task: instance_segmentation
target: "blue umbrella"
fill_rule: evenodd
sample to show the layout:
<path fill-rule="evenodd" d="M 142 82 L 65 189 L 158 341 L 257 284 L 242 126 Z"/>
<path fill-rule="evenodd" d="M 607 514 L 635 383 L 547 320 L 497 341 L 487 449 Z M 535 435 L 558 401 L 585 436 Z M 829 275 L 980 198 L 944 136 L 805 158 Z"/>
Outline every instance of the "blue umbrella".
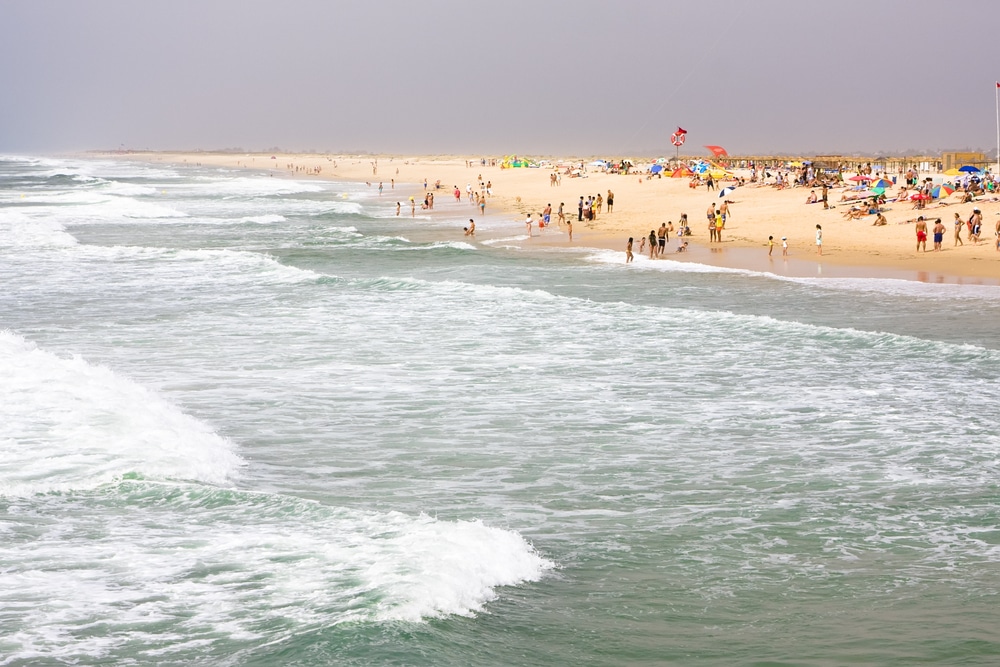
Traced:
<path fill-rule="evenodd" d="M 959 168 L 960 173 L 961 172 L 978 173 L 982 170 L 974 166 L 966 165 Z"/>
<path fill-rule="evenodd" d="M 656 174 L 662 171 L 664 167 L 660 164 L 656 164 L 652 166 L 650 170 L 651 174 Z"/>

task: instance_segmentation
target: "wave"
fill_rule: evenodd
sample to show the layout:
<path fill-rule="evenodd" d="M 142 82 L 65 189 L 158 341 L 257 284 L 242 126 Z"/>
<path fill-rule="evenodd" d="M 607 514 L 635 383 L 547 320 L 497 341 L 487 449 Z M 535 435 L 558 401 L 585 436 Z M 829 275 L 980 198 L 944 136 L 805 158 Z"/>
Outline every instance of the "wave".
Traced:
<path fill-rule="evenodd" d="M 214 432 L 211 427 L 187 415 L 161 397 L 106 368 L 88 363 L 80 357 L 65 359 L 42 350 L 9 330 L 0 332 L 0 410 L 0 449 L 0 496 L 12 496 L 90 488 L 134 473 L 153 479 L 195 480 L 220 485 L 232 482 L 242 462 L 231 443 Z"/>
<path fill-rule="evenodd" d="M 77 245 L 77 240 L 66 231 L 65 227 L 52 217 L 34 218 L 16 209 L 0 209 L 0 247 L 25 249 L 30 248 L 38 248 L 67 247 Z"/>
<path fill-rule="evenodd" d="M 554 567 L 518 534 L 475 521 L 447 521 L 398 513 L 377 513 L 338 508 L 283 495 L 127 480 L 84 494 L 37 497 L 20 501 L 14 530 L 30 533 L 32 539 L 3 541 L 0 551 L 4 572 L 0 594 L 5 603 L 5 654 L 16 661 L 43 656 L 69 662 L 115 661 L 125 655 L 143 662 L 199 662 L 213 646 L 224 652 L 282 641 L 298 634 L 345 623 L 417 622 L 452 615 L 473 616 L 496 597 L 496 588 L 537 580 Z M 103 627 L 98 641 L 87 641 L 95 622 Z M 39 600 L 59 600 L 60 604 L 38 604 Z M 201 637 L 190 644 L 177 637 Z"/>
<path fill-rule="evenodd" d="M 242 223 L 271 224 L 288 221 L 284 216 L 275 214 L 266 214 L 268 215 L 248 216 L 239 219 L 238 222 Z"/>
<path fill-rule="evenodd" d="M 214 196 L 248 198 L 246 197 L 264 197 L 305 193 L 317 193 L 327 190 L 323 185 L 281 178 L 257 177 L 216 178 L 208 177 L 199 177 L 197 182 L 186 187 L 199 191 L 202 195 Z"/>

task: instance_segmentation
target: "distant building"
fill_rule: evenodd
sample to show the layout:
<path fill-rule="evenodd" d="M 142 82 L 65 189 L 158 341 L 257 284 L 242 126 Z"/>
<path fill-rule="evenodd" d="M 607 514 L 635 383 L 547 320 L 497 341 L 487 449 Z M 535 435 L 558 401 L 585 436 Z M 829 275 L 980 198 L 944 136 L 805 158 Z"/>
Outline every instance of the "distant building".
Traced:
<path fill-rule="evenodd" d="M 942 164 L 945 171 L 966 165 L 970 165 L 984 168 L 987 164 L 987 160 L 985 154 L 980 152 L 961 152 L 954 151 L 950 152 L 942 152 Z"/>

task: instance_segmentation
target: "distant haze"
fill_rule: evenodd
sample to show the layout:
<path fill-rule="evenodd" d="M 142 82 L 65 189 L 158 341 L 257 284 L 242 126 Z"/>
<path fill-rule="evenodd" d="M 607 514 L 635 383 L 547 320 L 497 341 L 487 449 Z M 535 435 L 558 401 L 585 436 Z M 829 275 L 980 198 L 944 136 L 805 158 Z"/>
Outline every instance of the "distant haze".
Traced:
<path fill-rule="evenodd" d="M 943 149 L 996 151 L 996 82 L 1000 77 L 996 37 L 1000 6 L 996 0 L 970 0 L 965 2 L 848 0 L 839 2 L 724 0 L 709 2 L 558 0 L 505 0 L 489 3 L 448 1 L 102 0 L 97 1 L 1 0 L 0 11 L 0 153 L 96 149 L 270 149 L 384 153 L 574 155 L 673 154 L 669 136 L 680 125 L 689 132 L 686 154 L 708 154 L 701 145 L 717 143 L 733 154 L 934 153 Z"/>

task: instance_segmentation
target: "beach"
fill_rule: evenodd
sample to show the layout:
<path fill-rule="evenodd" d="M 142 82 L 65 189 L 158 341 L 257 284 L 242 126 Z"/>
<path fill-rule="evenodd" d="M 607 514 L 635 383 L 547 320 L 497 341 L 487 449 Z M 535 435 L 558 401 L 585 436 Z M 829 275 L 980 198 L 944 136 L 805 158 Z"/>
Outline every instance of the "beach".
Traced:
<path fill-rule="evenodd" d="M 663 180 L 594 174 L 550 187 L 546 170 L 470 167 L 460 158 L 378 158 L 354 158 L 189 155 L 0 156 L 0 663 L 7 665 L 339 665 L 640 667 L 658 665 L 998 664 L 1000 438 L 994 412 L 1000 398 L 1000 287 L 993 278 L 918 269 L 949 255 L 992 266 L 995 249 L 980 247 L 861 264 L 844 263 L 837 233 L 861 221 L 821 221 L 831 243 L 820 261 L 811 245 L 818 209 L 798 190 L 737 189 L 722 247 L 713 248 L 699 222 L 714 196 Z M 690 251 L 625 264 L 625 241 L 654 229 L 659 209 L 674 223 L 682 210 L 693 220 Z M 613 190 L 615 210 L 573 230 L 525 228 L 526 213 Z M 463 194 L 480 174 L 495 188 L 482 216 Z M 792 238 L 789 258 L 768 260 L 757 232 Z M 887 226 L 867 233 L 896 233 L 909 248 L 913 225 Z M 406 205 L 423 200 L 425 177 L 437 197 L 432 211 Z"/>
<path fill-rule="evenodd" d="M 980 197 L 970 204 L 960 204 L 961 192 L 933 202 L 918 210 L 910 200 L 885 205 L 886 226 L 873 226 L 874 216 L 844 219 L 853 202 L 840 199 L 857 195 L 850 180 L 828 191 L 830 208 L 805 202 L 813 188 L 753 184 L 742 185 L 724 198 L 731 202 L 721 244 L 709 242 L 705 214 L 708 206 L 723 203 L 718 190 L 734 184 L 723 179 L 715 190 L 689 187 L 689 178 L 669 178 L 669 170 L 649 179 L 642 170 L 630 175 L 612 174 L 588 165 L 592 158 L 552 160 L 565 165 L 585 165 L 581 177 L 562 175 L 559 186 L 550 184 L 554 167 L 507 169 L 481 164 L 478 156 L 342 156 L 294 154 L 272 154 L 168 153 L 130 153 L 126 159 L 193 165 L 198 164 L 263 171 L 274 176 L 344 180 L 365 183 L 375 191 L 382 182 L 382 199 L 401 202 L 404 216 L 409 214 L 408 197 L 415 196 L 418 208 L 426 190 L 435 194 L 434 215 L 479 218 L 479 209 L 466 198 L 467 185 L 478 190 L 480 177 L 493 185 L 485 213 L 523 221 L 529 212 L 537 219 L 547 204 L 552 206 L 553 226 L 540 232 L 529 242 L 536 246 L 569 247 L 567 231 L 554 219 L 560 202 L 565 204 L 565 214 L 575 222 L 573 244 L 623 250 L 630 235 L 637 242 L 666 221 L 676 226 L 682 214 L 686 212 L 692 232 L 688 255 L 677 255 L 675 237 L 663 258 L 796 276 L 854 276 L 895 277 L 926 282 L 950 282 L 968 284 L 997 284 L 1000 280 L 1000 258 L 994 233 L 1000 218 L 1000 201 L 996 196 Z M 946 228 L 942 249 L 934 253 L 931 240 L 925 253 L 916 250 L 915 218 L 941 219 Z M 983 231 L 979 245 L 970 243 L 963 229 L 961 247 L 954 244 L 953 221 L 955 212 L 966 221 L 975 207 L 982 210 Z M 595 221 L 576 222 L 578 198 L 608 194 L 614 192 L 614 211 L 598 213 Z M 823 256 L 816 254 L 815 235 L 817 223 L 823 229 Z M 488 238 L 490 227 L 478 222 L 477 237 Z M 781 237 L 788 237 L 788 256 L 782 256 Z M 747 169 L 736 169 L 733 174 L 749 181 Z M 768 256 L 768 236 L 778 244 Z M 921 177 L 950 178 L 939 174 L 921 173 Z M 459 202 L 453 197 L 455 185 L 462 193 Z M 885 194 L 891 198 L 898 188 L 893 187 Z M 886 174 L 890 178 L 903 179 L 901 174 Z"/>

